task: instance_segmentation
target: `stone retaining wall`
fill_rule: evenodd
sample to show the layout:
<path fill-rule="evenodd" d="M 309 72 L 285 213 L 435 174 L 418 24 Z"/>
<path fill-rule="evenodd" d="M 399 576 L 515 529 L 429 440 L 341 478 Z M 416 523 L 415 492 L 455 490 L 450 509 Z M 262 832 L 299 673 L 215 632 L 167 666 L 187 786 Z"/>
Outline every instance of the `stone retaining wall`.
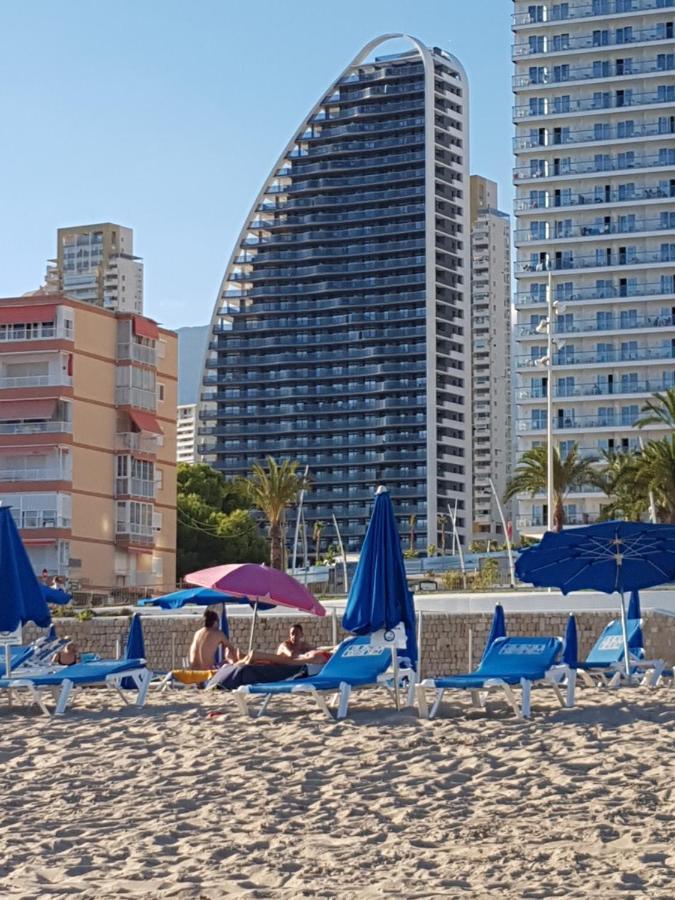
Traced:
<path fill-rule="evenodd" d="M 492 614 L 461 614 L 424 612 L 422 616 L 422 676 L 431 676 L 469 671 L 469 644 L 473 644 L 473 663 L 475 667 L 481 656 L 492 620 Z M 195 630 L 199 627 L 202 615 L 148 616 L 142 618 L 147 661 L 154 671 L 163 671 L 182 665 Z M 97 617 L 83 622 L 73 618 L 54 620 L 58 634 L 70 636 L 83 652 L 95 652 L 104 657 L 114 657 L 118 646 L 124 651 L 130 619 L 126 617 Z M 258 621 L 256 647 L 273 651 L 287 635 L 291 623 L 302 621 L 307 642 L 316 645 L 329 645 L 346 635 L 340 626 L 340 618 L 329 615 L 322 619 L 261 614 Z M 648 658 L 663 658 L 675 664 L 675 617 L 647 610 L 643 615 L 645 647 Z M 564 613 L 507 613 L 507 630 L 510 635 L 564 635 L 567 617 Z M 598 613 L 576 613 L 580 658 L 584 658 L 610 618 L 606 611 Z M 233 643 L 243 649 L 247 649 L 251 619 L 243 616 L 230 616 L 230 636 Z M 43 632 L 33 626 L 24 628 L 25 642 Z"/>

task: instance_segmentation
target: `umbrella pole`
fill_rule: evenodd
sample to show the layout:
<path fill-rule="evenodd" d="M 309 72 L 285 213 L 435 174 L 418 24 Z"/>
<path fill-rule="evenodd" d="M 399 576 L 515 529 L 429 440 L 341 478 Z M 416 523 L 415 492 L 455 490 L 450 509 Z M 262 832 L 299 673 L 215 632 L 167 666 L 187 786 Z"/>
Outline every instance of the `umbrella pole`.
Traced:
<path fill-rule="evenodd" d="M 396 710 L 400 710 L 399 678 L 399 673 L 397 649 L 394 647 L 391 648 L 392 658 L 392 664 L 394 676 L 394 689 Z"/>
<path fill-rule="evenodd" d="M 627 629 L 627 625 L 626 610 L 623 591 L 620 595 L 621 603 L 621 620 L 624 650 L 624 663 L 625 673 L 628 680 L 630 679 L 630 666 L 629 651 Z"/>
<path fill-rule="evenodd" d="M 5 644 L 5 677 L 9 678 L 11 674 L 11 647 L 9 644 Z M 10 687 L 7 693 L 8 700 L 8 704 L 11 708 L 12 704 L 12 692 Z"/>
<path fill-rule="evenodd" d="M 249 640 L 248 653 L 250 654 L 253 649 L 253 644 L 257 621 L 258 609 L 258 600 L 256 599 L 254 606 L 253 616 L 250 634 Z"/>

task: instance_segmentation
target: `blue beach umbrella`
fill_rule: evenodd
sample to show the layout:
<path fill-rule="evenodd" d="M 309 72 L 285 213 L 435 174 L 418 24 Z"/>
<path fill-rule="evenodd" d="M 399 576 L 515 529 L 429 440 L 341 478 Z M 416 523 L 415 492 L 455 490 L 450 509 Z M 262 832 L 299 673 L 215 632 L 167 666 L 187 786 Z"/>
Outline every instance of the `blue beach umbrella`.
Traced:
<path fill-rule="evenodd" d="M 492 645 L 496 639 L 506 636 L 506 624 L 503 606 L 500 604 L 496 604 L 491 627 L 486 643 L 481 662 L 485 659 Z"/>
<path fill-rule="evenodd" d="M 415 614 L 413 598 L 407 583 L 400 538 L 396 525 L 391 499 L 387 489 L 381 486 L 377 492 L 373 511 L 362 547 L 356 572 L 351 586 L 342 622 L 344 629 L 358 635 L 370 634 L 381 629 L 392 629 L 403 621 L 408 647 L 400 654 L 409 659 L 412 667 L 416 668 L 418 655 L 415 624 Z"/>
<path fill-rule="evenodd" d="M 146 598 L 138 601 L 136 606 L 156 606 L 166 610 L 172 610 L 179 609 L 186 605 L 206 606 L 229 603 L 255 605 L 246 598 L 231 596 L 220 591 L 207 588 L 194 587 L 176 591 L 154 598 Z M 258 610 L 272 609 L 274 605 L 258 602 Z"/>
<path fill-rule="evenodd" d="M 66 605 L 72 600 L 72 594 L 62 590 L 49 587 L 43 584 L 40 584 L 41 591 L 46 602 L 51 604 Z"/>
<path fill-rule="evenodd" d="M 28 556 L 11 513 L 9 506 L 0 506 L 0 631 L 14 631 L 21 625 L 31 621 L 41 627 L 47 628 L 51 622 L 51 616 Z"/>
<path fill-rule="evenodd" d="M 638 590 L 632 590 L 627 613 L 627 620 L 640 620 L 641 616 L 640 599 Z M 636 650 L 641 650 L 644 646 L 642 630 L 640 626 L 631 637 L 629 641 L 629 648 Z"/>
<path fill-rule="evenodd" d="M 568 618 L 564 641 L 563 659 L 563 663 L 573 668 L 576 668 L 578 657 L 578 636 L 575 616 L 571 613 Z"/>
<path fill-rule="evenodd" d="M 617 592 L 621 597 L 621 613 L 626 674 L 629 674 L 629 648 L 626 624 L 625 593 L 670 582 L 675 579 L 675 526 L 619 521 L 611 521 L 560 532 L 546 532 L 540 543 L 522 552 L 516 564 L 516 573 L 521 580 L 542 587 L 558 587 L 565 595 L 575 590 L 592 589 L 611 594 Z"/>

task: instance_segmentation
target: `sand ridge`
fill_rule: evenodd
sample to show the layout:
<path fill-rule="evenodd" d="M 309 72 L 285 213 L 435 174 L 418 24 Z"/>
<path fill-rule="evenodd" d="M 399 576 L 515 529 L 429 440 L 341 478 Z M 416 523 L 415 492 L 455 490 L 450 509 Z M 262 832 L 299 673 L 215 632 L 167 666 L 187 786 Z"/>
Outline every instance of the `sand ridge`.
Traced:
<path fill-rule="evenodd" d="M 121 709 L 115 697 L 97 690 L 80 694 L 66 718 L 48 721 L 37 715 L 0 708 L 0 782 L 4 814 L 0 822 L 0 896 L 10 898 L 255 898 L 539 898 L 674 898 L 675 889 L 675 692 L 626 689 L 613 693 L 580 689 L 578 709 L 560 710 L 547 689 L 533 691 L 534 720 L 517 722 L 503 703 L 491 700 L 487 711 L 470 710 L 452 698 L 437 721 L 422 721 L 411 711 L 396 713 L 376 691 L 357 694 L 351 719 L 331 723 L 304 698 L 275 700 L 265 719 L 243 720 L 228 695 L 187 690 L 151 695 L 145 711 Z M 225 715 L 208 719 L 209 710 L 223 711 Z"/>

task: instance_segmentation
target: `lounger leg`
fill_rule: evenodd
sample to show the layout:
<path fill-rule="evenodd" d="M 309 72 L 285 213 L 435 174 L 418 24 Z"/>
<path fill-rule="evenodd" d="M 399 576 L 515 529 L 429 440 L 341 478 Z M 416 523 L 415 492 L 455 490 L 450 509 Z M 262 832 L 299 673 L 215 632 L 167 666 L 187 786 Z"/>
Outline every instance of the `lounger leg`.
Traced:
<path fill-rule="evenodd" d="M 607 685 L 609 689 L 616 689 L 620 687 L 622 679 L 622 671 L 617 670 L 609 681 L 608 685 Z"/>
<path fill-rule="evenodd" d="M 573 708 L 575 705 L 575 696 L 576 684 L 577 670 L 573 668 L 569 668 L 567 676 L 566 697 L 565 704 L 567 708 Z"/>
<path fill-rule="evenodd" d="M 418 711 L 418 715 L 422 718 L 429 719 L 429 709 L 426 694 L 426 689 L 420 684 L 415 685 L 415 694 Z"/>
<path fill-rule="evenodd" d="M 234 697 L 240 712 L 247 718 L 250 714 L 248 706 L 248 691 L 239 688 L 234 692 Z"/>
<path fill-rule="evenodd" d="M 258 710 L 255 715 L 256 719 L 260 717 L 264 714 L 271 699 L 272 695 L 271 693 L 264 696 L 263 700 Z"/>
<path fill-rule="evenodd" d="M 347 682 L 342 682 L 340 686 L 340 699 L 337 712 L 337 719 L 343 719 L 347 714 L 351 691 L 351 687 Z"/>
<path fill-rule="evenodd" d="M 529 718 L 531 714 L 531 682 L 526 679 L 521 679 L 522 696 L 521 697 L 521 709 L 523 718 Z"/>
<path fill-rule="evenodd" d="M 325 697 L 323 693 L 315 690 L 311 692 L 315 699 L 318 706 L 321 710 L 329 719 L 334 720 L 334 718 Z M 339 711 L 342 703 L 341 694 L 334 695 L 339 698 L 340 707 L 338 707 L 337 718 L 341 718 Z M 331 698 L 331 703 L 334 698 Z"/>
<path fill-rule="evenodd" d="M 64 679 L 59 697 L 54 711 L 54 715 L 62 715 L 65 713 L 68 702 L 73 686 L 73 682 L 69 679 Z"/>
<path fill-rule="evenodd" d="M 596 687 L 596 684 L 589 672 L 583 670 L 578 670 L 579 673 L 585 686 L 592 688 Z"/>
<path fill-rule="evenodd" d="M 471 702 L 471 706 L 474 708 L 482 708 L 481 698 L 480 691 L 476 690 L 470 690 Z"/>
<path fill-rule="evenodd" d="M 145 704 L 152 676 L 152 672 L 150 670 L 146 670 L 140 674 L 137 679 L 138 687 L 138 693 L 136 702 L 137 707 L 142 708 Z"/>
<path fill-rule="evenodd" d="M 407 692 L 406 697 L 405 707 L 413 707 L 415 704 L 415 690 L 417 682 L 417 678 L 416 674 L 411 670 L 409 673 L 409 683 Z"/>
<path fill-rule="evenodd" d="M 438 688 L 436 692 L 436 696 L 429 712 L 428 718 L 432 719 L 436 715 L 444 694 L 444 688 Z"/>

